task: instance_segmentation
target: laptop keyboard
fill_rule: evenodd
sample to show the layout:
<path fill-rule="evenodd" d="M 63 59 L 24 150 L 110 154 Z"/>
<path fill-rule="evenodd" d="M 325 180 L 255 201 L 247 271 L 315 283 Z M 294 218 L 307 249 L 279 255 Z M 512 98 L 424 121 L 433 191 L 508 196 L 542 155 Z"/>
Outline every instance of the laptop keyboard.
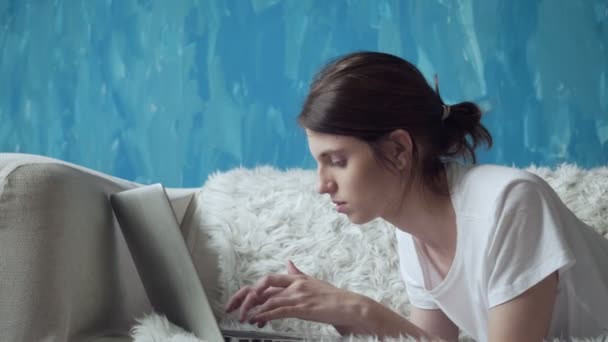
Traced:
<path fill-rule="evenodd" d="M 225 342 L 291 342 L 295 340 L 290 340 L 270 339 L 248 338 L 242 338 L 244 337 L 237 338 L 235 337 L 225 336 L 224 339 Z"/>
<path fill-rule="evenodd" d="M 249 331 L 227 330 L 223 330 L 223 336 L 225 342 L 288 342 L 303 341 L 304 337 L 294 336 L 287 334 Z"/>
<path fill-rule="evenodd" d="M 276 338 L 278 339 L 272 338 L 263 338 L 263 339 L 255 337 L 255 338 L 242 337 L 224 336 L 224 342 L 286 342 L 303 341 L 300 339 L 286 339 Z"/>

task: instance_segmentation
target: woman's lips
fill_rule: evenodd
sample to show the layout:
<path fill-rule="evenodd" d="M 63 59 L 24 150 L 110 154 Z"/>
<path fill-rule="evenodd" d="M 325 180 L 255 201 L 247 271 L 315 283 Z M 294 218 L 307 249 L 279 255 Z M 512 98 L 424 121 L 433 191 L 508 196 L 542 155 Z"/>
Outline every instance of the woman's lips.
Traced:
<path fill-rule="evenodd" d="M 340 213 L 344 213 L 346 208 L 346 202 L 336 201 L 332 202 L 336 205 L 336 210 Z"/>

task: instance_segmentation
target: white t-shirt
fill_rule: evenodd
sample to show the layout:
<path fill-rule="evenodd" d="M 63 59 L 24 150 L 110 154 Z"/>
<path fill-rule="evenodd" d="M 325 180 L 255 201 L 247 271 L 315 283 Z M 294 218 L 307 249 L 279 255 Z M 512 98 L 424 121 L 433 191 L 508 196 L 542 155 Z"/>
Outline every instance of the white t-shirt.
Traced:
<path fill-rule="evenodd" d="M 451 197 L 457 220 L 457 245 L 454 259 L 445 279 L 434 277 L 437 273 L 423 253 L 418 253 L 411 235 L 397 229 L 400 268 L 411 304 L 422 309 L 441 309 L 459 328 L 478 341 L 487 341 L 489 309 L 513 299 L 555 271 L 559 271 L 558 293 L 554 309 L 550 333 L 550 337 L 589 337 L 608 333 L 608 241 L 574 216 L 545 181 L 533 174 L 517 169 L 491 165 L 465 166 L 450 162 L 447 168 L 448 180 L 452 190 Z"/>

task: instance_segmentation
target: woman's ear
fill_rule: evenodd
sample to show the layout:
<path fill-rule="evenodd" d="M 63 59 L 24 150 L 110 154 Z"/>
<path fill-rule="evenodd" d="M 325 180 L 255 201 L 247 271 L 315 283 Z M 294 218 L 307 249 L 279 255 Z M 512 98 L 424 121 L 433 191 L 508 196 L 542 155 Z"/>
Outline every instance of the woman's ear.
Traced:
<path fill-rule="evenodd" d="M 412 146 L 412 140 L 410 134 L 406 131 L 402 129 L 397 129 L 389 134 L 388 139 L 388 152 L 390 157 L 394 162 L 398 170 L 401 171 L 407 166 L 409 160 L 411 160 Z"/>

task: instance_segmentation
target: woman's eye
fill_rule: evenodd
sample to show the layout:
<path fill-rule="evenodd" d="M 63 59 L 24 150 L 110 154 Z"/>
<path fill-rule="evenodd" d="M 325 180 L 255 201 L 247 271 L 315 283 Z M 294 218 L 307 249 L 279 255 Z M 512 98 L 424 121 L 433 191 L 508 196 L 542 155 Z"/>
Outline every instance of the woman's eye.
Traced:
<path fill-rule="evenodd" d="M 331 162 L 332 166 L 335 166 L 342 167 L 346 166 L 346 160 L 342 159 L 338 159 L 340 160 L 332 160 Z"/>

